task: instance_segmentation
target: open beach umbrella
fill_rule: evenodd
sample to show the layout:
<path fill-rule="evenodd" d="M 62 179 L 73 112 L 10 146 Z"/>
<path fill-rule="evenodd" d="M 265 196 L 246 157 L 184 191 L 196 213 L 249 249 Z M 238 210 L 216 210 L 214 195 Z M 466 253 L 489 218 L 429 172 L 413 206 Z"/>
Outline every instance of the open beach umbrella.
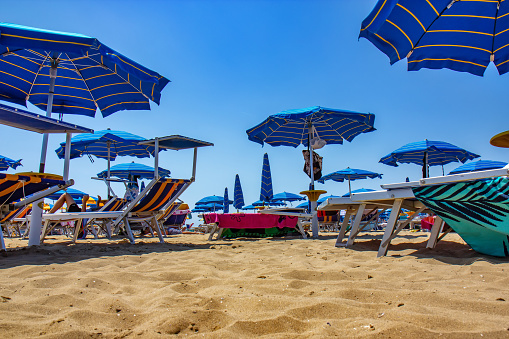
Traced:
<path fill-rule="evenodd" d="M 195 205 L 195 209 L 200 209 L 204 210 L 209 211 L 223 210 L 224 206 L 222 203 L 206 203 L 208 204 Z"/>
<path fill-rule="evenodd" d="M 2 56 L 0 64 L 0 99 L 26 106 L 28 101 L 46 112 L 46 116 L 50 117 L 51 113 L 84 115 L 94 117 L 97 110 L 105 117 L 122 110 L 150 110 L 149 100 L 159 104 L 161 92 L 169 80 L 157 73 L 133 61 L 94 38 L 79 34 L 53 31 L 6 23 L 0 23 L 0 52 Z M 44 172 L 44 168 L 47 145 L 47 135 L 44 136 L 40 172 Z"/>
<path fill-rule="evenodd" d="M 252 205 L 247 205 L 241 208 L 243 210 L 256 210 L 256 207 Z"/>
<path fill-rule="evenodd" d="M 263 162 L 261 180 L 261 184 L 260 201 L 267 203 L 271 201 L 273 197 L 272 180 L 271 176 L 270 165 L 267 152 L 264 155 Z"/>
<path fill-rule="evenodd" d="M 464 173 L 478 171 L 497 169 L 505 167 L 509 163 L 499 161 L 483 160 L 478 160 L 480 161 L 475 161 L 467 163 L 458 167 L 449 173 L 449 175 Z"/>
<path fill-rule="evenodd" d="M 351 192 L 351 181 L 369 178 L 382 178 L 382 174 L 360 169 L 355 169 L 347 167 L 346 169 L 340 170 L 321 177 L 318 181 L 323 184 L 327 180 L 331 180 L 341 182 L 348 179 L 349 188 L 349 192 Z"/>
<path fill-rule="evenodd" d="M 324 196 L 317 200 L 317 203 L 321 203 L 328 199 L 329 198 L 338 198 L 341 196 L 333 195 L 327 195 L 329 196 Z"/>
<path fill-rule="evenodd" d="M 115 165 L 110 168 L 110 176 L 119 178 L 123 179 L 127 179 L 133 176 L 138 176 L 142 179 L 154 179 L 154 168 L 150 166 L 133 162 L 128 163 L 124 163 Z M 170 171 L 166 169 L 159 167 L 158 171 L 161 177 L 170 177 Z M 108 178 L 108 170 L 106 169 L 96 175 L 100 178 Z M 141 192 L 144 188 L 139 188 Z"/>
<path fill-rule="evenodd" d="M 23 159 L 15 160 L 11 159 L 7 157 L 0 155 L 0 171 L 4 171 L 10 168 L 16 169 L 18 166 L 22 166 L 21 161 Z"/>
<path fill-rule="evenodd" d="M 275 201 L 275 200 L 267 202 L 265 201 L 259 200 L 254 202 L 250 205 L 257 207 L 262 206 L 284 206 L 285 204 L 284 202 L 280 201 Z"/>
<path fill-rule="evenodd" d="M 389 57 L 391 64 L 407 57 L 408 62 L 408 71 L 414 71 L 422 68 L 437 69 L 446 68 L 457 71 L 470 73 L 475 75 L 482 76 L 490 62 L 494 63 L 500 75 L 509 71 L 509 35 L 507 35 L 509 6 L 508 1 L 474 1 L 430 0 L 425 1 L 405 0 L 379 0 L 374 9 L 362 23 L 360 36 L 369 40 L 380 50 Z"/>
<path fill-rule="evenodd" d="M 235 180 L 233 206 L 237 209 L 241 209 L 244 205 L 244 201 L 242 189 L 239 176 L 237 173 Z"/>
<path fill-rule="evenodd" d="M 308 148 L 310 157 L 310 189 L 314 189 L 313 156 L 313 152 L 311 152 L 311 145 L 315 150 L 326 144 L 342 144 L 344 139 L 351 142 L 357 135 L 374 131 L 374 121 L 375 117 L 373 114 L 326 108 L 318 106 L 308 108 L 291 110 L 284 111 L 270 116 L 265 120 L 256 126 L 246 131 L 249 139 L 262 145 L 266 143 L 272 146 L 286 146 L 297 147 L 301 144 Z M 318 221 L 315 214 L 312 221 L 313 238 L 318 236 Z M 311 208 L 313 211 L 316 207 L 316 202 L 311 202 Z"/>
<path fill-rule="evenodd" d="M 229 213 L 229 208 L 230 200 L 228 198 L 228 190 L 229 189 L 225 188 L 223 204 L 223 213 Z"/>
<path fill-rule="evenodd" d="M 273 201 L 280 201 L 282 202 L 287 201 L 291 202 L 295 201 L 299 201 L 306 200 L 306 198 L 299 195 L 287 192 L 281 192 L 283 193 L 274 194 L 272 199 L 270 200 Z"/>
<path fill-rule="evenodd" d="M 357 190 L 350 191 L 342 196 L 343 197 L 351 197 L 349 196 L 353 193 L 361 193 L 374 191 L 376 190 L 370 189 L 361 188 L 359 189 L 355 189 Z"/>
<path fill-rule="evenodd" d="M 215 195 L 211 195 L 213 196 L 208 196 L 201 199 L 197 202 L 195 204 L 196 207 L 213 203 L 222 205 L 224 201 L 224 197 Z M 230 204 L 233 203 L 230 199 L 229 202 Z"/>
<path fill-rule="evenodd" d="M 397 167 L 399 163 L 411 163 L 419 165 L 423 167 L 423 177 L 429 177 L 429 166 L 444 165 L 454 162 L 459 162 L 464 163 L 468 160 L 480 157 L 479 155 L 468 151 L 446 142 L 426 140 L 407 144 L 385 156 L 378 162 L 391 166 Z"/>
<path fill-rule="evenodd" d="M 62 194 L 66 193 L 70 194 L 72 198 L 78 202 L 82 201 L 83 196 L 87 195 L 88 194 L 84 192 L 73 188 L 68 188 L 65 190 L 60 190 L 52 194 L 47 196 L 46 198 L 53 200 L 55 200 L 59 199 Z"/>

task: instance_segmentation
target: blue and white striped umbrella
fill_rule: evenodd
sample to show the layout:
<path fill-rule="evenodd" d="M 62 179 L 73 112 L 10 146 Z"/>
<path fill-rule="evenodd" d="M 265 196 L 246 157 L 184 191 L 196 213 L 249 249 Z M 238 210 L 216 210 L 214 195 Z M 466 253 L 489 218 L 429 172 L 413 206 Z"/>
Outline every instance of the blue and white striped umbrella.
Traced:
<path fill-rule="evenodd" d="M 229 213 L 229 207 L 230 201 L 228 197 L 228 190 L 229 189 L 225 188 L 223 204 L 223 213 Z"/>
<path fill-rule="evenodd" d="M 10 168 L 16 169 L 18 166 L 22 166 L 21 161 L 23 159 L 17 160 L 17 161 L 4 156 L 1 156 L 0 154 L 0 171 L 4 171 Z"/>
<path fill-rule="evenodd" d="M 344 180 L 348 180 L 349 188 L 349 192 L 351 192 L 351 181 L 369 178 L 382 178 L 382 174 L 360 169 L 354 169 L 348 167 L 348 168 L 338 171 L 329 174 L 321 177 L 318 181 L 321 183 L 323 183 L 328 180 L 331 180 L 339 182 L 343 182 Z"/>
<path fill-rule="evenodd" d="M 197 202 L 196 201 L 195 206 L 211 204 L 213 203 L 218 204 L 223 204 L 224 198 L 225 197 L 214 195 L 210 196 L 208 196 L 201 199 Z M 229 201 L 230 205 L 232 202 L 230 199 Z"/>
<path fill-rule="evenodd" d="M 475 161 L 467 163 L 458 167 L 449 173 L 449 175 L 464 173 L 478 171 L 497 169 L 505 167 L 509 163 L 499 161 L 483 160 L 478 160 L 480 161 Z"/>
<path fill-rule="evenodd" d="M 343 197 L 348 197 L 353 193 L 362 193 L 376 191 L 372 189 L 359 188 L 361 189 L 357 189 L 347 193 L 342 196 Z"/>
<path fill-rule="evenodd" d="M 83 196 L 87 195 L 88 194 L 84 192 L 73 188 L 68 188 L 65 190 L 60 190 L 51 194 L 45 197 L 52 200 L 56 200 L 59 199 L 62 194 L 66 193 L 70 194 L 72 198 L 78 202 L 79 201 L 83 198 Z"/>
<path fill-rule="evenodd" d="M 271 176 L 270 165 L 267 153 L 264 154 L 261 181 L 261 186 L 260 201 L 268 203 L 269 202 L 270 202 L 273 197 L 272 180 Z"/>
<path fill-rule="evenodd" d="M 288 201 L 292 202 L 293 201 L 301 201 L 306 199 L 306 198 L 299 195 L 287 192 L 284 192 L 273 195 L 272 201 L 282 201 L 280 202 Z"/>
<path fill-rule="evenodd" d="M 374 9 L 362 23 L 360 35 L 372 42 L 375 46 L 389 57 L 391 65 L 401 59 L 408 58 L 408 71 L 415 71 L 423 68 L 436 69 L 447 68 L 453 70 L 482 76 L 490 62 L 494 63 L 500 75 L 509 71 L 509 17 L 509 1 L 499 1 L 409 0 L 379 0 Z"/>
<path fill-rule="evenodd" d="M 154 168 L 146 165 L 133 162 L 128 163 L 124 163 L 115 165 L 110 168 L 110 176 L 119 178 L 124 179 L 129 179 L 130 176 L 139 176 L 140 179 L 154 179 Z M 170 177 L 170 171 L 159 167 L 158 172 L 161 177 Z M 98 178 L 103 178 L 107 177 L 107 169 L 97 174 Z M 140 192 L 142 189 L 140 187 Z"/>
<path fill-rule="evenodd" d="M 235 180 L 234 194 L 234 198 L 233 205 L 236 209 L 241 209 L 244 205 L 244 201 L 242 189 L 239 176 L 237 173 Z"/>
<path fill-rule="evenodd" d="M 374 131 L 374 115 L 343 110 L 326 108 L 317 106 L 302 109 L 288 110 L 270 116 L 264 121 L 258 125 L 246 131 L 249 139 L 262 145 L 266 143 L 272 146 L 289 146 L 296 147 L 302 144 L 307 147 L 309 130 L 310 124 L 315 131 L 315 135 L 328 144 L 342 144 L 343 140 L 352 141 L 356 136 L 360 134 Z"/>

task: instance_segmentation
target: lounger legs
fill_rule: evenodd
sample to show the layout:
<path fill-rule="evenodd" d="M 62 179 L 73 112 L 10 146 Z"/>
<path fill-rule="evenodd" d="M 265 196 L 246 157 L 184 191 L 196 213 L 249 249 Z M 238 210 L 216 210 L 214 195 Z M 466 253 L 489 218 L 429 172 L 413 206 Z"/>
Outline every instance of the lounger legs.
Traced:
<path fill-rule="evenodd" d="M 346 233 L 346 231 L 348 227 L 349 221 L 351 217 L 352 213 L 348 211 L 347 211 L 344 217 L 344 219 L 341 225 L 337 239 L 335 245 L 335 247 L 342 247 L 347 245 L 345 244 L 343 244 L 342 241 Z"/>
<path fill-rule="evenodd" d="M 127 234 L 127 236 L 131 244 L 135 244 L 134 236 L 131 229 L 130 225 L 127 219 L 128 218 L 124 218 L 124 224 L 125 230 Z"/>
<path fill-rule="evenodd" d="M 390 242 L 390 237 L 391 237 L 398 219 L 401 208 L 404 199 L 395 199 L 391 212 L 382 240 L 377 256 L 377 257 L 386 256 Z"/>
<path fill-rule="evenodd" d="M 4 241 L 2 226 L 0 224 L 0 242 L 1 250 L 6 250 L 6 247 Z"/>
<path fill-rule="evenodd" d="M 354 240 L 357 235 L 359 231 L 359 227 L 362 219 L 366 204 L 360 204 L 359 208 L 358 209 L 350 231 L 349 238 L 348 238 L 346 246 L 351 246 L 354 242 Z"/>
<path fill-rule="evenodd" d="M 445 224 L 445 223 L 441 218 L 437 216 L 431 230 L 430 236 L 427 244 L 426 248 L 433 248 L 436 246 L 438 237 L 442 231 Z"/>

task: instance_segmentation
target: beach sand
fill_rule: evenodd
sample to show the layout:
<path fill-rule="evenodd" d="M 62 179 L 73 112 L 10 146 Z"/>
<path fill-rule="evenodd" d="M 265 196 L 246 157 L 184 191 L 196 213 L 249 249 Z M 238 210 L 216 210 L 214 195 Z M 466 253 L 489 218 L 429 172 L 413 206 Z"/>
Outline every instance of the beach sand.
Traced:
<path fill-rule="evenodd" d="M 336 233 L 323 233 L 320 240 L 305 240 L 294 237 L 274 239 L 241 239 L 209 242 L 206 235 L 188 234 L 173 236 L 160 245 L 155 238 L 139 239 L 134 247 L 123 240 L 83 240 L 74 246 L 62 237 L 51 237 L 44 246 L 7 252 L 0 256 L 0 333 L 2 338 L 40 337 L 45 338 L 160 338 L 172 335 L 217 338 L 253 337 L 284 338 L 292 337 L 319 338 L 332 336 L 347 337 L 413 338 L 490 338 L 509 337 L 509 260 L 480 255 L 468 248 L 456 234 L 449 234 L 433 250 L 425 249 L 428 234 L 403 231 L 393 242 L 387 257 L 375 258 L 381 233 L 363 233 L 352 249 L 334 248 Z M 5 239 L 9 248 L 27 244 L 19 239 Z"/>

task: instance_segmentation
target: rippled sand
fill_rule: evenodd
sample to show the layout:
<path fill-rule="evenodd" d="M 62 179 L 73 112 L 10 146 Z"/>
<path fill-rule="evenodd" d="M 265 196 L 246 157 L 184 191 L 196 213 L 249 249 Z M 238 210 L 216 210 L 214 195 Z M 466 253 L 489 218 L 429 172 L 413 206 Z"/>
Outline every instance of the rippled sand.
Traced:
<path fill-rule="evenodd" d="M 472 251 L 454 234 L 450 234 L 432 250 L 425 249 L 427 234 L 403 232 L 390 248 L 388 257 L 377 259 L 376 254 L 381 233 L 364 233 L 352 249 L 334 248 L 335 234 L 324 233 L 321 240 L 304 240 L 296 238 L 272 239 L 243 239 L 207 242 L 207 235 L 179 235 L 166 239 L 167 244 L 159 244 L 153 238 L 140 239 L 134 247 L 124 241 L 88 240 L 72 245 L 65 238 L 53 237 L 43 247 L 10 251 L 0 256 L 0 332 L 2 338 L 40 337 L 51 338 L 114 338 L 133 337 L 158 338 L 176 334 L 180 336 L 203 336 L 212 338 L 264 336 L 270 338 L 339 336 L 344 337 L 419 338 L 472 338 L 509 337 L 509 262 L 503 259 L 483 256 Z M 24 241 L 6 239 L 9 248 L 24 245 Z"/>

